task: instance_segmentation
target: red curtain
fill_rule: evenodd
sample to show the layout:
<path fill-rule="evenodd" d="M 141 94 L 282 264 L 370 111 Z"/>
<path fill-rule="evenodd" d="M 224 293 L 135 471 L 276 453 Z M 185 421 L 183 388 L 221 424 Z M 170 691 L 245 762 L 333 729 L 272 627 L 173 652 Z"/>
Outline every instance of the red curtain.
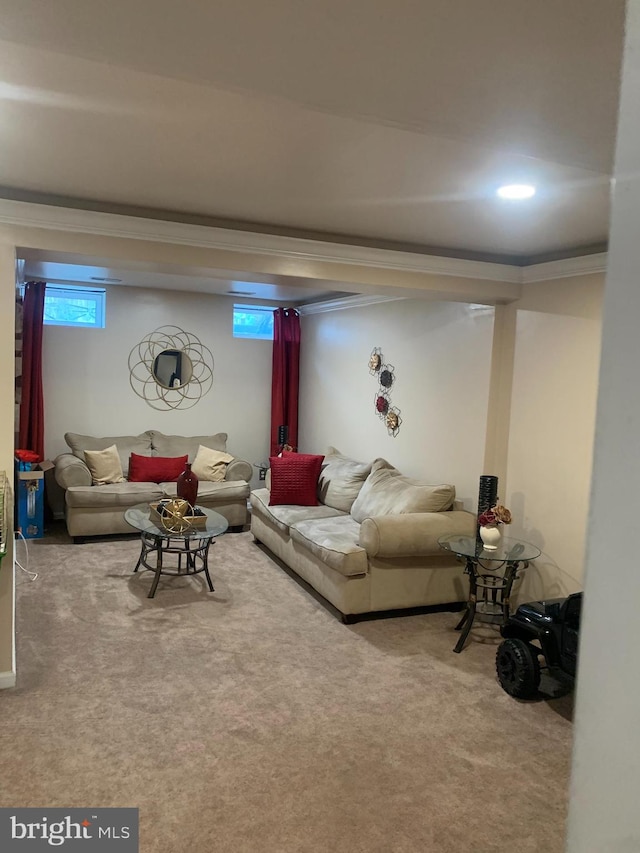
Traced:
<path fill-rule="evenodd" d="M 272 374 L 271 432 L 270 455 L 277 455 L 281 448 L 278 442 L 278 427 L 284 425 L 288 427 L 287 443 L 297 449 L 298 443 L 298 404 L 299 382 L 300 325 L 299 314 L 295 309 L 278 308 L 274 313 L 273 367 Z"/>
<path fill-rule="evenodd" d="M 42 347 L 45 282 L 26 282 L 23 305 L 22 356 L 22 371 L 21 400 L 19 420 L 19 448 L 35 451 L 44 460 L 44 408 L 42 374 Z"/>

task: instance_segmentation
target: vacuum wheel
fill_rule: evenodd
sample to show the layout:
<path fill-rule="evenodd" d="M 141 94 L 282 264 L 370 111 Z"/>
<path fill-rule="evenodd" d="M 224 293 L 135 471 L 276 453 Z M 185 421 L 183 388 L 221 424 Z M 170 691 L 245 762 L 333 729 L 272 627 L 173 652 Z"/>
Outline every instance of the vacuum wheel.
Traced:
<path fill-rule="evenodd" d="M 496 655 L 496 668 L 498 679 L 503 689 L 511 696 L 522 699 L 531 698 L 537 693 L 540 681 L 540 666 L 538 658 L 538 650 L 526 641 L 516 638 L 505 639 L 499 646 Z"/>

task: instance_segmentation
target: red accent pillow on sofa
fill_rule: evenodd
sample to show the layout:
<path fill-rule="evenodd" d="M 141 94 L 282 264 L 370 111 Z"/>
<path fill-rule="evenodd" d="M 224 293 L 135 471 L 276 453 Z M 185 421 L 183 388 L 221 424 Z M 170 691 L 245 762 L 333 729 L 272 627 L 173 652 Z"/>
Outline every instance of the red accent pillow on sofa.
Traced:
<path fill-rule="evenodd" d="M 280 457 L 270 457 L 271 478 L 270 505 L 289 505 L 314 506 L 318 504 L 317 495 L 317 484 L 324 456 L 320 455 L 288 453 Z"/>
<path fill-rule="evenodd" d="M 131 453 L 129 463 L 128 481 L 133 482 L 152 482 L 156 483 L 167 482 L 175 482 L 183 471 L 188 460 L 188 455 L 177 457 L 152 457 Z"/>

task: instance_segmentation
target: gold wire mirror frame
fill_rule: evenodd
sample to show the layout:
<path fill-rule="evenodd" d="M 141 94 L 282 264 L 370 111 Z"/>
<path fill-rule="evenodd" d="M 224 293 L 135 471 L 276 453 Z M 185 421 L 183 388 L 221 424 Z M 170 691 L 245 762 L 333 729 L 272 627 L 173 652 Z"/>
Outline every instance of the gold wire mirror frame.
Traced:
<path fill-rule="evenodd" d="M 128 361 L 131 386 L 135 393 L 142 398 L 154 409 L 163 410 L 193 407 L 212 388 L 214 363 L 213 354 L 196 336 L 174 325 L 163 325 L 144 337 L 141 342 L 132 348 Z M 191 375 L 188 381 L 177 387 L 167 387 L 159 382 L 154 373 L 154 366 L 159 355 L 168 349 L 182 352 L 189 359 L 191 366 Z"/>

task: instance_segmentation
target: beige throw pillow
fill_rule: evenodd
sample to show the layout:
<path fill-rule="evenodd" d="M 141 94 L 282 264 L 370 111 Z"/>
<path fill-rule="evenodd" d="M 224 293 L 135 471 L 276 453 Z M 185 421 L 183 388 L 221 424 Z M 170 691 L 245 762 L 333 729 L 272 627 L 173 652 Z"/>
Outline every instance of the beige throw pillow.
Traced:
<path fill-rule="evenodd" d="M 192 470 L 198 478 L 202 480 L 218 482 L 225 480 L 226 469 L 229 462 L 233 461 L 234 457 L 228 453 L 216 450 L 200 445 L 195 458 L 192 464 Z"/>
<path fill-rule="evenodd" d="M 360 523 L 367 517 L 412 513 L 445 511 L 451 507 L 455 498 L 455 487 L 447 484 L 427 484 L 402 475 L 397 469 L 379 466 L 382 459 L 373 464 L 373 469 L 363 486 L 351 509 L 351 516 Z"/>
<path fill-rule="evenodd" d="M 372 464 L 359 462 L 343 455 L 335 447 L 329 447 L 325 455 L 318 483 L 318 497 L 324 505 L 347 512 L 349 512 L 372 468 Z"/>
<path fill-rule="evenodd" d="M 93 485 L 100 485 L 116 483 L 125 481 L 120 458 L 115 444 L 103 450 L 84 450 L 85 461 L 91 473 Z"/>

